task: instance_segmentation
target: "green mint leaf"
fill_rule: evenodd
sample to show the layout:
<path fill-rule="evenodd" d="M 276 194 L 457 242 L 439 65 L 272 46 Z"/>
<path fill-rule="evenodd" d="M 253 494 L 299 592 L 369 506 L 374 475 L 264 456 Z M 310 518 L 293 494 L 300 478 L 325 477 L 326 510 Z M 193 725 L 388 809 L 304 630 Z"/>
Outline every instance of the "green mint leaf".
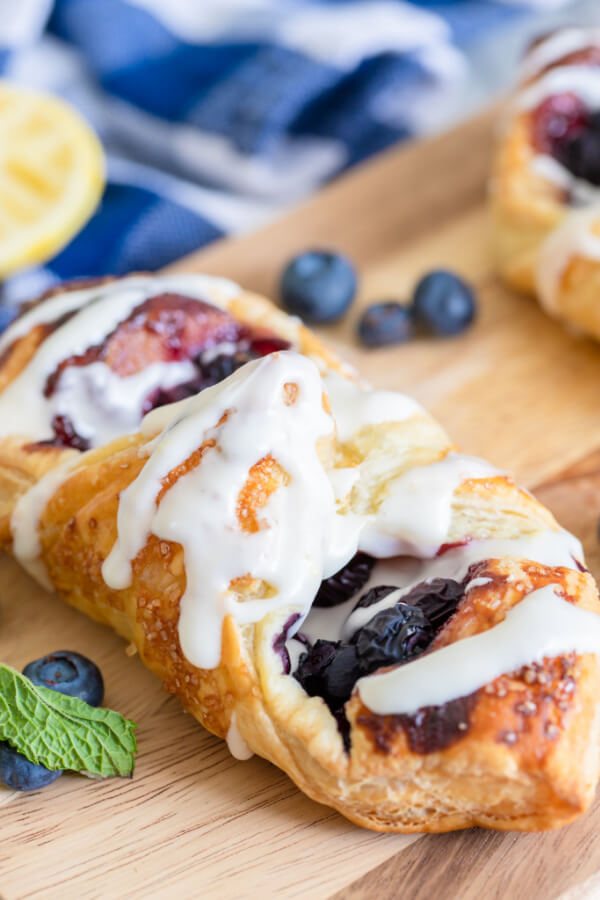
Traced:
<path fill-rule="evenodd" d="M 92 707 L 83 701 L 34 684 L 18 671 L 0 663 L 0 740 L 6 740 L 33 763 L 39 763 L 52 770 L 67 769 L 99 776 L 129 775 L 133 772 L 137 745 L 134 733 L 135 723 L 108 709 Z"/>

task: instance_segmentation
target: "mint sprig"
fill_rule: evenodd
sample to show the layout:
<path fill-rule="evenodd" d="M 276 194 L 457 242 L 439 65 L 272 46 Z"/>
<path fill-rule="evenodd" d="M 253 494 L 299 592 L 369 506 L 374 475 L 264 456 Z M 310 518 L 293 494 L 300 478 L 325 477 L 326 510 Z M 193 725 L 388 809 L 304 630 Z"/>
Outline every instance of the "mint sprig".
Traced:
<path fill-rule="evenodd" d="M 32 762 L 43 765 L 50 770 L 67 769 L 98 776 L 131 775 L 134 768 L 137 744 L 134 732 L 137 726 L 134 722 L 109 709 L 92 707 L 83 701 L 34 684 L 17 670 L 0 663 L 0 740 L 5 740 Z"/>

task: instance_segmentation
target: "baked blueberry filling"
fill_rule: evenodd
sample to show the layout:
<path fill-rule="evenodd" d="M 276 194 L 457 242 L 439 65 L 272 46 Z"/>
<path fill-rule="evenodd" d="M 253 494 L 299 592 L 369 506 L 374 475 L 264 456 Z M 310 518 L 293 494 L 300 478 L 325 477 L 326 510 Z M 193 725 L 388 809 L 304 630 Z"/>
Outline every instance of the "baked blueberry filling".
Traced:
<path fill-rule="evenodd" d="M 276 351 L 290 348 L 289 342 L 263 329 L 253 329 L 238 322 L 229 313 L 210 304 L 177 294 L 165 293 L 151 298 L 140 305 L 100 344 L 89 347 L 84 353 L 65 359 L 47 379 L 45 394 L 49 398 L 60 388 L 60 375 L 69 367 L 87 366 L 102 361 L 121 377 L 133 374 L 145 364 L 191 360 L 196 371 L 194 378 L 168 389 L 157 388 L 147 397 L 142 410 L 144 414 L 155 408 L 189 397 L 225 379 L 245 363 Z M 78 433 L 72 420 L 66 415 L 57 415 L 52 422 L 55 438 L 41 443 L 87 450 L 90 442 Z"/>
<path fill-rule="evenodd" d="M 438 632 L 453 614 L 464 594 L 466 584 L 449 579 L 437 578 L 417 585 L 392 606 L 379 611 L 347 641 L 318 640 L 300 657 L 294 676 L 309 695 L 322 697 L 339 723 L 345 719 L 343 707 L 350 697 L 357 680 L 387 666 L 405 663 L 417 657 L 427 650 Z M 371 589 L 358 600 L 355 608 L 369 607 L 395 591 L 395 587 L 382 585 Z M 428 738 L 421 743 L 429 747 L 432 740 Z"/>
<path fill-rule="evenodd" d="M 52 421 L 52 426 L 55 436 L 53 440 L 41 442 L 40 443 L 72 448 L 83 451 L 89 449 L 90 445 L 89 441 L 85 438 L 78 434 L 70 418 L 65 415 L 55 415 Z"/>
<path fill-rule="evenodd" d="M 593 185 L 600 186 L 600 111 L 591 112 L 572 91 L 551 96 L 542 102 L 534 111 L 532 116 L 534 145 L 538 151 L 552 156 L 576 177 L 584 180 Z"/>
<path fill-rule="evenodd" d="M 574 134 L 559 145 L 557 156 L 558 160 L 575 176 L 596 186 L 600 186 L 600 112 L 594 112 L 590 116 L 584 129 Z"/>
<path fill-rule="evenodd" d="M 367 583 L 376 560 L 365 553 L 357 553 L 340 571 L 322 582 L 314 601 L 314 607 L 333 607 L 347 600 L 358 592 Z"/>
<path fill-rule="evenodd" d="M 277 635 L 273 642 L 273 648 L 281 660 L 284 674 L 290 674 L 291 670 L 291 666 L 290 657 L 286 645 L 291 628 L 300 617 L 300 613 L 296 613 L 288 618 L 284 625 L 281 633 Z M 309 643 L 305 636 L 298 632 L 293 638 L 308 647 Z"/>
<path fill-rule="evenodd" d="M 194 395 L 205 389 L 222 381 L 246 363 L 269 353 L 290 348 L 288 342 L 274 337 L 268 340 L 264 339 L 251 340 L 242 338 L 238 343 L 237 347 L 229 352 L 206 358 L 204 354 L 199 354 L 193 361 L 198 373 L 196 378 L 170 389 L 159 389 L 150 396 L 145 404 L 144 413 L 156 408 Z"/>
<path fill-rule="evenodd" d="M 411 751 L 423 755 L 434 752 L 438 752 L 448 747 L 465 734 L 469 727 L 470 713 L 476 702 L 477 692 L 470 695 L 453 700 L 439 706 L 425 707 L 410 716 L 406 714 L 387 716 L 364 715 L 357 717 L 357 723 L 371 731 L 376 748 L 383 753 L 389 753 L 392 749 L 395 736 L 400 729 L 404 731 Z"/>

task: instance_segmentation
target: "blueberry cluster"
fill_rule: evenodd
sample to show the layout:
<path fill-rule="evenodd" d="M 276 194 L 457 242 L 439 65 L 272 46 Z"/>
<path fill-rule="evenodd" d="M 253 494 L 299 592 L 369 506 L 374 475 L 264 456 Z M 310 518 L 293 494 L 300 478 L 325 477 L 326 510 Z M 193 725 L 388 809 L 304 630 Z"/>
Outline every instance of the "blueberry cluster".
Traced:
<path fill-rule="evenodd" d="M 338 719 L 343 714 L 343 706 L 349 698 L 357 680 L 385 666 L 407 662 L 426 651 L 437 633 L 453 614 L 464 594 L 464 584 L 450 579 L 437 578 L 417 585 L 397 603 L 376 613 L 348 642 L 319 640 L 301 657 L 294 676 L 310 696 L 321 696 Z M 379 586 L 370 590 L 358 601 L 356 608 L 369 607 L 397 589 L 390 586 Z"/>
<path fill-rule="evenodd" d="M 374 304 L 367 308 L 359 321 L 358 328 L 359 338 L 364 345 L 373 348 L 405 342 L 419 334 L 443 337 L 456 335 L 466 329 L 474 320 L 476 309 L 475 297 L 471 287 L 457 275 L 449 271 L 437 270 L 427 274 L 416 284 L 411 303 L 407 304 L 392 300 Z"/>
<path fill-rule="evenodd" d="M 365 346 L 378 347 L 405 342 L 420 333 L 437 336 L 457 335 L 471 324 L 475 316 L 476 306 L 473 290 L 465 281 L 450 271 L 438 270 L 425 275 L 416 285 L 411 303 L 403 303 L 393 300 L 372 304 L 364 312 L 358 323 L 358 337 Z M 285 268 L 281 277 L 280 292 L 283 305 L 288 311 L 314 323 L 332 322 L 338 319 L 348 310 L 354 299 L 357 288 L 357 278 L 355 270 L 349 259 L 340 253 L 316 249 L 303 252 L 292 259 Z"/>
<path fill-rule="evenodd" d="M 104 692 L 104 683 L 99 669 L 93 662 L 80 654 L 72 651 L 58 651 L 29 663 L 23 670 L 23 674 L 35 685 L 42 686 L 69 696 L 76 697 L 93 706 L 98 706 L 102 703 Z M 25 791 L 40 789 L 52 783 L 61 775 L 62 771 L 52 771 L 31 762 L 6 742 L 0 742 L 0 781 L 10 789 Z"/>

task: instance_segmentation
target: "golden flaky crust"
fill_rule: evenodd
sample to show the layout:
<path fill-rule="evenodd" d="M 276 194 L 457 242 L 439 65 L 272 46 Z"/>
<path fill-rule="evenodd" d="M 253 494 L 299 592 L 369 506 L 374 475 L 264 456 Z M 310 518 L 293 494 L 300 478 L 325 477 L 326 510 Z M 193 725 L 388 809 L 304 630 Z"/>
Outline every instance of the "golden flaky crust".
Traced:
<path fill-rule="evenodd" d="M 540 256 L 547 241 L 560 226 L 563 230 L 577 210 L 570 205 L 567 190 L 537 171 L 532 162 L 542 152 L 534 146 L 535 110 L 519 110 L 518 99 L 505 111 L 493 161 L 489 192 L 494 248 L 498 269 L 505 281 L 516 290 L 538 297 L 548 312 L 579 331 L 600 339 L 600 261 L 572 251 L 560 273 L 550 302 L 541 296 L 536 272 L 540 269 Z M 581 60 L 566 56 L 528 80 L 524 86 L 528 87 L 551 68 L 574 62 L 598 64 L 595 46 L 581 53 Z M 589 226 L 593 233 L 600 235 L 600 206 L 597 216 Z"/>
<path fill-rule="evenodd" d="M 222 738 L 227 734 L 234 710 L 238 730 L 251 749 L 284 770 L 308 796 L 335 808 L 359 825 L 382 831 L 444 831 L 476 825 L 502 829 L 542 829 L 566 824 L 589 806 L 598 776 L 600 667 L 595 655 L 566 655 L 502 677 L 469 697 L 439 708 L 443 720 L 418 721 L 416 717 L 378 716 L 365 708 L 356 691 L 345 709 L 352 729 L 348 754 L 336 722 L 321 697 L 309 697 L 294 679 L 282 674 L 281 661 L 273 646 L 291 612 L 289 608 L 270 613 L 257 624 L 240 627 L 228 616 L 223 625 L 221 663 L 213 670 L 195 668 L 182 654 L 178 634 L 179 604 L 187 582 L 182 546 L 151 536 L 133 562 L 131 586 L 120 591 L 108 588 L 100 570 L 116 539 L 119 496 L 143 468 L 146 457 L 138 452 L 147 439 L 135 434 L 84 454 L 45 506 L 39 527 L 43 561 L 54 588 L 68 603 L 115 630 L 136 646 L 142 660 L 205 727 Z M 557 584 L 568 601 L 600 613 L 596 588 L 589 573 L 506 559 L 482 561 L 474 574 L 479 579 L 434 641 L 439 647 L 493 626 L 526 594 L 548 584 Z M 336 464 L 344 466 L 377 459 L 361 489 L 352 493 L 351 509 L 363 513 L 378 506 L 390 478 L 409 468 L 441 459 L 452 448 L 441 428 L 425 414 L 417 414 L 406 422 L 367 426 L 352 443 L 337 448 Z M 488 537 L 510 538 L 559 528 L 550 513 L 503 474 L 464 482 L 454 494 L 449 542 Z M 1 538 L 3 548 L 11 550 L 10 513 L 21 493 L 70 451 L 21 445 L 15 439 L 0 444 Z M 229 309 L 243 321 L 260 321 L 329 368 L 342 369 L 313 336 L 256 295 L 242 294 Z M 287 478 L 278 461 L 269 456 L 252 467 L 238 501 L 240 519 L 250 531 L 266 496 Z M 238 589 L 251 593 L 259 588 L 251 578 Z M 202 446 L 186 464 L 202 465 Z"/>

